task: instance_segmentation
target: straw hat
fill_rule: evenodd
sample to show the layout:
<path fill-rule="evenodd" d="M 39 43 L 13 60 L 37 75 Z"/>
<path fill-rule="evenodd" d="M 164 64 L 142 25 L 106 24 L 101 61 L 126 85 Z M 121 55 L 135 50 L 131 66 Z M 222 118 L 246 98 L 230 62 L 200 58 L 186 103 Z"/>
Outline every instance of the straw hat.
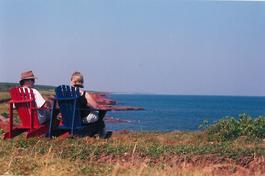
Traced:
<path fill-rule="evenodd" d="M 37 79 L 37 77 L 35 77 L 32 71 L 25 71 L 27 72 L 22 72 L 21 75 L 20 81 L 24 80 L 33 79 Z"/>

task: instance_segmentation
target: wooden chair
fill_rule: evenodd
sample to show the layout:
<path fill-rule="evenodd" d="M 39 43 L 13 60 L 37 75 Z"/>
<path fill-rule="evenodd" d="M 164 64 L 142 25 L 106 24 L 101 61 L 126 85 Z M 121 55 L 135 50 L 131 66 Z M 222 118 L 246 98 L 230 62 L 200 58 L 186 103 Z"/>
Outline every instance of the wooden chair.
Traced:
<path fill-rule="evenodd" d="M 38 118 L 37 110 L 44 109 L 42 108 L 37 108 L 36 106 L 34 94 L 32 89 L 28 88 L 16 87 L 12 87 L 9 91 L 11 98 L 9 102 L 9 130 L 8 132 L 4 134 L 4 139 L 11 138 L 21 133 L 26 131 L 27 133 L 26 138 L 30 137 L 42 135 L 48 132 L 49 126 L 48 124 L 44 124 L 42 125 L 39 123 Z M 20 121 L 20 123 L 18 126 L 14 126 L 13 121 L 13 112 L 14 108 L 17 110 Z"/>
<path fill-rule="evenodd" d="M 79 88 L 72 87 L 67 85 L 62 85 L 55 88 L 56 97 L 55 95 L 52 110 L 50 123 L 49 132 L 48 134 L 50 138 L 56 130 L 59 129 L 67 131 L 70 131 L 70 135 L 74 135 L 76 131 L 80 130 L 87 127 L 86 125 L 82 124 L 82 123 L 79 110 L 79 105 L 78 98 L 80 97 L 80 93 Z M 62 117 L 62 122 L 59 126 L 55 126 L 53 114 L 55 113 L 56 108 L 56 104 L 58 104 Z"/>

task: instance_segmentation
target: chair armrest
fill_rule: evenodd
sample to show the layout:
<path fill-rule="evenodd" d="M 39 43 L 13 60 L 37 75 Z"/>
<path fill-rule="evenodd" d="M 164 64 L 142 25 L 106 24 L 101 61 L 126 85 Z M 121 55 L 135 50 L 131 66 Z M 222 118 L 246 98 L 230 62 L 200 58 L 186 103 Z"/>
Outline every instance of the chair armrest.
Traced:
<path fill-rule="evenodd" d="M 9 103 L 23 103 L 28 102 L 29 103 L 33 101 L 34 100 L 10 100 Z"/>

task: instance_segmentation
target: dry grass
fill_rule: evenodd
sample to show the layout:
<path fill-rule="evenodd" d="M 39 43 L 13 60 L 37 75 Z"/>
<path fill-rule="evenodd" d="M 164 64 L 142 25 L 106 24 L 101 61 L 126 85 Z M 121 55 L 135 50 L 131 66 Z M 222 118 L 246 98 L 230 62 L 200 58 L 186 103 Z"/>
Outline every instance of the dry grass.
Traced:
<path fill-rule="evenodd" d="M 193 133 L 177 133 L 137 133 L 119 134 L 115 133 L 111 139 L 107 140 L 101 140 L 97 138 L 91 138 L 87 137 L 81 138 L 76 137 L 64 139 L 56 138 L 52 139 L 42 138 L 34 138 L 26 140 L 23 136 L 19 136 L 14 139 L 5 141 L 0 140 L 0 174 L 9 173 L 19 175 L 116 175 L 139 175 L 143 176 L 148 175 L 193 175 L 197 176 L 220 175 L 224 176 L 229 175 L 260 175 L 265 174 L 265 152 L 263 146 L 265 142 L 260 142 L 252 145 L 243 143 L 239 146 L 235 147 L 235 143 L 225 144 L 219 144 L 211 149 L 205 141 L 201 141 L 197 138 L 203 134 Z M 184 135 L 191 139 L 185 142 L 179 141 Z M 249 146 L 243 152 L 239 152 L 245 146 Z M 168 144 L 168 141 L 172 141 L 175 138 L 174 144 Z M 195 139 L 195 145 L 190 141 Z M 220 145 L 223 151 L 220 151 Z M 230 156 L 231 153 L 235 154 Z"/>
<path fill-rule="evenodd" d="M 9 94 L 6 92 L 0 92 L 0 100 L 3 99 L 5 99 L 10 98 Z"/>

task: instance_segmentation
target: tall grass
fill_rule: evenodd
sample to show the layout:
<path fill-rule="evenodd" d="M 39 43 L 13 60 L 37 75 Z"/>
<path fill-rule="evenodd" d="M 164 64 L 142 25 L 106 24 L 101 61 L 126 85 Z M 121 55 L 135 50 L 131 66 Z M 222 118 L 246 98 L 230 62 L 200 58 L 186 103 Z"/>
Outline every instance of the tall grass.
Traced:
<path fill-rule="evenodd" d="M 6 173 L 17 175 L 117 175 L 215 175 L 216 170 L 221 172 L 224 168 L 230 171 L 225 175 L 230 175 L 243 168 L 254 175 L 258 172 L 265 172 L 265 169 L 259 168 L 255 165 L 265 165 L 264 159 L 265 155 L 264 143 L 260 141 L 251 145 L 245 141 L 215 142 L 208 141 L 207 134 L 203 132 L 173 132 L 169 133 L 142 133 L 114 134 L 110 140 L 101 140 L 97 138 L 93 138 L 85 137 L 81 138 L 77 137 L 63 139 L 59 138 L 48 139 L 46 138 L 37 138 L 25 139 L 22 135 L 10 140 L 4 141 L 0 140 L 0 175 Z M 255 166 L 255 171 L 249 170 Z"/>

